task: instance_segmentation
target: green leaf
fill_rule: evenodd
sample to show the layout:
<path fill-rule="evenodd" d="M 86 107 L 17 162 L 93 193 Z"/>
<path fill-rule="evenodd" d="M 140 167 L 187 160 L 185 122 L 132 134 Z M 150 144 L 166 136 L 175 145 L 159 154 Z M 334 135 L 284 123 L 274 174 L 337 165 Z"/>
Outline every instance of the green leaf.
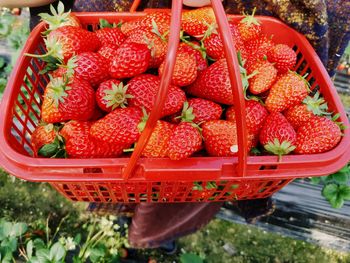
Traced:
<path fill-rule="evenodd" d="M 89 250 L 90 254 L 90 256 L 89 257 L 92 262 L 100 262 L 100 259 L 105 256 L 105 249 L 102 247 L 95 247 L 97 248 L 93 248 Z"/>
<path fill-rule="evenodd" d="M 57 150 L 58 152 L 59 145 L 55 143 L 50 143 L 52 144 L 47 144 L 43 146 L 39 149 L 38 154 L 45 157 L 50 157 L 56 154 Z"/>
<path fill-rule="evenodd" d="M 6 62 L 5 63 L 5 59 L 2 57 L 0 57 L 0 69 L 4 67 Z"/>
<path fill-rule="evenodd" d="M 79 255 L 74 255 L 73 259 L 73 263 L 83 263 L 83 261 L 77 256 Z"/>
<path fill-rule="evenodd" d="M 312 184 L 320 184 L 318 183 L 322 180 L 321 179 L 320 177 L 311 177 L 310 180 Z"/>
<path fill-rule="evenodd" d="M 340 185 L 339 188 L 339 195 L 345 200 L 350 200 L 350 186 L 346 185 Z"/>
<path fill-rule="evenodd" d="M 11 236 L 13 236 L 18 237 L 22 235 L 26 232 L 28 227 L 27 228 L 27 224 L 23 223 L 15 223 L 13 226 L 13 228 L 11 232 Z"/>
<path fill-rule="evenodd" d="M 339 171 L 339 172 L 336 173 L 332 175 L 333 180 L 338 183 L 341 184 L 346 184 L 348 182 L 349 178 L 349 174 L 345 173 Z"/>
<path fill-rule="evenodd" d="M 66 253 L 66 251 L 62 244 L 59 242 L 57 242 L 51 247 L 49 257 L 51 261 L 58 262 L 62 260 Z"/>
<path fill-rule="evenodd" d="M 38 249 L 42 249 L 46 248 L 46 246 L 43 240 L 39 238 L 38 238 L 34 240 L 34 246 L 38 251 Z"/>
<path fill-rule="evenodd" d="M 322 191 L 322 195 L 328 200 L 330 200 L 332 198 L 336 197 L 338 192 L 338 185 L 336 184 L 330 183 L 332 184 L 329 184 L 325 185 Z"/>
<path fill-rule="evenodd" d="M 40 249 L 36 251 L 36 256 L 39 262 L 42 263 L 49 263 L 50 261 L 50 251 L 48 249 L 44 248 L 42 249 Z"/>
<path fill-rule="evenodd" d="M 6 237 L 10 236 L 10 235 L 13 225 L 11 222 L 4 222 L 2 225 L 2 231 L 4 236 Z"/>
<path fill-rule="evenodd" d="M 332 198 L 328 200 L 331 205 L 333 208 L 337 208 L 337 209 L 342 207 L 344 203 L 344 201 L 343 197 L 337 194 L 338 195 L 333 196 Z"/>
<path fill-rule="evenodd" d="M 33 243 L 33 242 L 31 239 L 26 245 L 26 252 L 29 259 L 31 259 L 33 254 L 33 246 L 34 248 Z"/>
<path fill-rule="evenodd" d="M 73 243 L 80 244 L 81 240 L 81 235 L 79 232 L 75 237 L 73 241 L 75 242 Z"/>
<path fill-rule="evenodd" d="M 198 256 L 198 255 L 191 253 L 185 253 L 180 256 L 180 262 L 183 263 L 203 263 L 203 259 Z"/>

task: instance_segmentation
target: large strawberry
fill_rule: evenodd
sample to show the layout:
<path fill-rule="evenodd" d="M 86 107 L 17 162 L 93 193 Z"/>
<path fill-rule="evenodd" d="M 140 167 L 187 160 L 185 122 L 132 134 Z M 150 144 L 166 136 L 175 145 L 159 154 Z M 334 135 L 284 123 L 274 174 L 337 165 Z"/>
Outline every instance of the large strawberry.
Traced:
<path fill-rule="evenodd" d="M 274 63 L 275 67 L 278 69 L 279 73 L 284 73 L 292 69 L 295 65 L 297 58 L 297 56 L 293 49 L 288 46 L 284 44 L 279 44 L 275 46 L 268 52 L 267 56 L 270 62 Z"/>
<path fill-rule="evenodd" d="M 186 52 L 177 52 L 174 68 L 174 69 L 171 80 L 172 80 L 172 84 L 178 86 L 187 86 L 193 83 L 197 77 L 197 63 L 194 55 L 190 54 Z M 159 70 L 159 75 L 162 76 L 163 74 L 165 61 L 160 65 Z"/>
<path fill-rule="evenodd" d="M 168 156 L 168 142 L 172 134 L 174 129 L 176 126 L 173 124 L 160 120 L 158 120 L 155 127 L 152 132 L 151 136 L 144 149 L 142 153 L 143 156 L 150 158 L 163 158 Z"/>
<path fill-rule="evenodd" d="M 276 81 L 271 88 L 268 96 L 266 100 L 266 108 L 271 112 L 280 112 L 285 110 L 289 108 L 302 102 L 307 96 L 309 90 L 308 86 L 308 82 L 302 77 L 295 72 L 290 71 L 280 76 Z"/>
<path fill-rule="evenodd" d="M 325 152 L 330 150 L 334 148 L 338 144 L 341 139 L 342 133 L 340 127 L 336 123 L 329 119 L 325 117 L 314 116 L 309 120 L 299 127 L 298 132 L 297 130 L 296 147 L 295 152 L 301 154 L 312 154 Z"/>
<path fill-rule="evenodd" d="M 214 120 L 206 122 L 202 125 L 202 134 L 205 146 L 207 153 L 211 156 L 216 156 L 220 157 L 227 156 L 233 156 L 237 155 L 238 148 L 237 139 L 237 131 L 236 124 L 232 122 L 223 120 Z"/>
<path fill-rule="evenodd" d="M 225 59 L 220 59 L 204 70 L 200 73 L 196 80 L 192 85 L 188 87 L 187 92 L 192 95 L 198 97 L 214 101 L 215 102 L 229 105 L 233 105 L 233 97 L 229 75 L 227 64 Z"/>
<path fill-rule="evenodd" d="M 251 15 L 245 15 L 245 17 L 240 21 L 238 25 L 238 29 L 242 38 L 244 41 L 248 41 L 259 37 L 261 32 L 261 25 L 258 19 L 257 20 L 254 16 L 256 9 L 255 7 Z"/>
<path fill-rule="evenodd" d="M 107 112 L 110 112 L 116 108 L 119 107 L 125 108 L 128 102 L 127 100 L 133 98 L 133 96 L 129 94 L 127 94 L 127 85 L 123 85 L 121 81 L 113 79 L 110 79 L 100 84 L 96 92 L 96 101 L 99 107 L 103 110 Z"/>
<path fill-rule="evenodd" d="M 285 116 L 287 119 L 295 129 L 299 128 L 302 125 L 308 121 L 315 115 L 321 116 L 324 115 L 328 115 L 329 113 L 327 112 L 328 108 L 327 104 L 324 99 L 321 97 L 318 91 L 314 96 L 313 98 L 309 96 L 304 99 L 302 103 L 290 108 L 285 112 Z"/>
<path fill-rule="evenodd" d="M 70 121 L 65 124 L 60 133 L 65 140 L 65 146 L 66 154 L 71 158 L 97 158 L 112 157 L 116 157 L 122 154 L 124 148 L 128 148 L 129 145 L 115 144 L 111 144 L 107 142 L 98 140 L 94 138 L 90 135 L 91 122 L 75 121 Z"/>
<path fill-rule="evenodd" d="M 51 15 L 47 13 L 41 13 L 38 15 L 41 19 L 41 20 L 46 22 L 48 26 L 48 31 L 51 31 L 63 26 L 72 26 L 81 27 L 81 25 L 77 17 L 69 11 L 65 12 L 63 3 L 59 0 L 57 7 L 57 11 L 51 4 L 50 7 Z"/>
<path fill-rule="evenodd" d="M 194 41 L 190 42 L 183 43 L 185 42 L 180 43 L 178 50 L 180 52 L 186 52 L 190 54 L 194 55 L 197 63 L 197 70 L 200 71 L 201 71 L 207 68 L 208 66 L 205 53 L 200 46 L 198 42 Z"/>
<path fill-rule="evenodd" d="M 202 38 L 202 37 L 210 25 L 214 24 L 216 20 L 215 19 L 214 10 L 210 7 L 204 7 L 202 8 L 196 9 L 188 11 L 186 11 L 182 13 L 182 21 L 181 19 L 182 25 L 182 29 L 188 34 L 199 39 Z"/>
<path fill-rule="evenodd" d="M 182 122 L 177 125 L 170 137 L 168 144 L 168 155 L 171 160 L 180 160 L 189 157 L 194 153 L 201 149 L 202 142 L 202 138 L 197 126 L 196 128 L 192 123 L 186 122 Z"/>
<path fill-rule="evenodd" d="M 269 115 L 266 119 L 259 136 L 260 142 L 264 147 L 268 151 L 274 154 L 279 156 L 280 160 L 281 156 L 289 153 L 295 149 L 296 137 L 296 132 L 286 118 L 282 114 L 278 112 L 274 112 Z"/>
<path fill-rule="evenodd" d="M 190 120 L 199 125 L 204 122 L 212 120 L 219 120 L 222 113 L 222 109 L 220 105 L 208 100 L 203 99 L 199 98 L 190 98 L 192 99 L 188 99 L 188 101 L 184 103 L 184 107 L 182 113 L 182 119 L 186 120 L 190 119 L 188 115 L 193 115 L 192 119 Z"/>
<path fill-rule="evenodd" d="M 249 134 L 251 134 L 258 135 L 268 114 L 268 112 L 262 104 L 256 101 L 252 100 L 249 100 L 245 102 L 246 110 L 246 127 Z M 236 123 L 235 110 L 233 105 L 226 110 L 226 120 Z"/>
<path fill-rule="evenodd" d="M 129 107 L 127 108 L 118 108 L 111 112 L 101 119 L 95 122 L 91 127 L 90 134 L 96 139 L 107 142 L 113 144 L 126 145 L 130 145 L 138 140 L 140 133 L 138 126 L 141 120 L 142 116 L 142 111 L 135 107 Z"/>
<path fill-rule="evenodd" d="M 97 53 L 109 60 L 109 63 L 111 63 L 114 58 L 118 55 L 116 46 L 115 45 L 107 44 L 101 46 Z"/>
<path fill-rule="evenodd" d="M 67 79 L 63 77 L 53 78 L 48 84 L 45 90 L 41 113 L 43 121 L 47 123 L 52 123 L 61 122 L 73 119 L 76 120 L 89 120 L 93 115 L 95 107 L 95 98 L 94 91 L 87 81 L 78 79 L 74 77 Z"/>
<path fill-rule="evenodd" d="M 249 90 L 251 93 L 256 95 L 264 92 L 270 89 L 272 85 L 273 85 L 277 78 L 277 70 L 274 66 L 274 65 L 269 62 L 265 60 L 261 60 L 263 61 L 258 61 L 251 66 L 249 74 L 255 74 L 248 80 L 249 82 Z"/>
<path fill-rule="evenodd" d="M 42 148 L 46 145 L 54 143 L 55 140 L 57 135 L 57 130 L 53 124 L 48 124 L 46 125 L 38 125 L 33 132 L 31 136 L 31 144 L 33 148 L 33 153 L 34 157 L 42 156 L 47 157 L 51 157 L 51 153 L 53 154 L 55 153 L 51 150 L 56 150 L 51 147 L 49 154 L 46 149 L 44 149 L 48 147 Z"/>
<path fill-rule="evenodd" d="M 128 78 L 135 76 L 142 73 L 146 71 L 149 66 L 151 55 L 151 53 L 146 44 L 132 43 L 124 43 L 119 47 L 117 51 L 116 56 L 112 61 L 110 65 L 109 72 L 112 77 L 117 79 Z"/>
<path fill-rule="evenodd" d="M 128 93 L 134 97 L 130 99 L 129 98 L 128 102 L 130 106 L 135 106 L 141 108 L 145 108 L 148 113 L 152 110 L 155 100 L 157 94 L 160 86 L 160 77 L 148 74 L 142 74 L 131 79 L 128 83 Z M 162 111 L 161 116 L 165 116 L 173 114 L 181 110 L 183 105 L 186 99 L 185 93 L 178 87 L 170 85 L 167 97 Z"/>
<path fill-rule="evenodd" d="M 158 31 L 153 32 L 145 29 L 139 28 L 141 29 L 136 29 L 130 33 L 130 34 L 125 41 L 125 43 L 133 43 L 131 42 L 142 44 L 146 44 L 151 51 L 151 58 L 150 62 L 149 67 L 153 68 L 158 67 L 163 61 L 165 57 L 167 50 L 167 43 L 166 39 L 162 37 Z"/>
<path fill-rule="evenodd" d="M 126 38 L 126 37 L 118 27 L 109 23 L 105 20 L 104 19 L 100 19 L 100 29 L 96 31 L 95 32 L 102 45 L 114 45 L 116 49 L 118 47 L 123 43 Z"/>
<path fill-rule="evenodd" d="M 267 58 L 267 55 L 274 46 L 274 44 L 272 41 L 271 37 L 267 37 L 266 35 L 261 35 L 260 37 L 252 39 L 245 44 L 245 52 L 247 52 L 243 54 L 243 59 L 244 57 L 245 61 L 244 67 L 249 71 L 250 71 L 250 67 L 257 61 L 264 60 Z"/>

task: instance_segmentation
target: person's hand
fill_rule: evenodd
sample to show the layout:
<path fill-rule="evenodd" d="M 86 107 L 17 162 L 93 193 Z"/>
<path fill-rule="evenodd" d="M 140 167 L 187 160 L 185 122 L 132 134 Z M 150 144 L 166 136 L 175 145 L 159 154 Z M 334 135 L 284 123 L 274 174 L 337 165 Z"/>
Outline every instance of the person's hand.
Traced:
<path fill-rule="evenodd" d="M 183 3 L 184 5 L 192 7 L 200 7 L 205 6 L 210 4 L 212 2 L 209 0 L 184 0 Z"/>

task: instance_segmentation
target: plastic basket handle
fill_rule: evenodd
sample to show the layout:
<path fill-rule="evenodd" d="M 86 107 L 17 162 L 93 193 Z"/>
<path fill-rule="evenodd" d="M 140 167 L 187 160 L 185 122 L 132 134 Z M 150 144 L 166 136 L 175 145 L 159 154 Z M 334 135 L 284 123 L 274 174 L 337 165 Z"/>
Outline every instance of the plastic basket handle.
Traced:
<path fill-rule="evenodd" d="M 233 41 L 224 9 L 220 0 L 212 0 L 212 5 L 223 44 L 228 67 L 231 84 L 234 100 L 237 127 L 238 143 L 238 166 L 237 168 L 238 176 L 246 176 L 247 158 L 247 137 L 245 115 L 245 104 L 239 66 Z M 177 50 L 179 41 L 181 22 L 182 0 L 178 1 L 172 1 L 170 33 L 167 54 L 165 60 L 164 73 L 162 76 L 158 93 L 156 97 L 154 105 L 150 113 L 149 118 L 137 144 L 130 158 L 128 163 L 123 172 L 123 179 L 127 179 L 132 173 L 149 139 L 158 119 L 160 118 L 161 111 L 164 105 L 173 73 Z M 130 11 L 135 10 L 139 4 L 139 0 L 135 0 Z"/>

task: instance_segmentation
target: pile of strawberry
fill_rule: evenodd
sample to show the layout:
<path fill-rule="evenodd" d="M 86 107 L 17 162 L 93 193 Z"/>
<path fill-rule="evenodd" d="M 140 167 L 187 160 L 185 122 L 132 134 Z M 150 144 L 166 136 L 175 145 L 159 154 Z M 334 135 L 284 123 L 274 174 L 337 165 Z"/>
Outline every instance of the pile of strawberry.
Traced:
<path fill-rule="evenodd" d="M 31 139 L 35 156 L 81 158 L 117 157 L 131 150 L 143 131 L 160 85 L 160 79 L 164 71 L 164 61 L 167 50 L 170 25 L 170 14 L 165 12 L 151 13 L 140 19 L 125 22 L 117 26 L 102 21 L 101 28 L 93 32 L 83 29 L 75 16 L 69 13 L 63 13 L 63 6 L 60 2 L 57 11 L 53 10 L 53 15 L 42 14 L 42 18 L 48 22 L 48 30 L 44 40 L 48 54 L 36 55 L 48 63 L 43 73 L 49 72 L 50 80 L 44 92 L 41 112 L 43 121 L 34 131 Z M 215 156 L 233 156 L 237 154 L 237 130 L 232 91 L 222 42 L 217 30 L 213 10 L 209 7 L 183 12 L 181 40 L 176 56 L 174 71 L 164 107 L 161 112 L 162 119 L 158 121 L 143 152 L 143 157 L 168 157 L 173 160 L 180 160 L 196 154 Z M 263 34 L 260 22 L 251 14 L 236 22 L 229 21 L 231 33 L 241 65 L 241 73 L 246 99 L 246 116 L 248 139 L 248 151 L 259 149 L 262 154 L 272 153 L 280 156 L 293 152 L 297 154 L 309 154 L 325 152 L 335 147 L 341 139 L 341 129 L 329 112 L 325 101 L 318 92 L 310 92 L 307 80 L 293 71 L 297 58 L 296 54 L 288 45 L 274 43 L 272 37 Z"/>

